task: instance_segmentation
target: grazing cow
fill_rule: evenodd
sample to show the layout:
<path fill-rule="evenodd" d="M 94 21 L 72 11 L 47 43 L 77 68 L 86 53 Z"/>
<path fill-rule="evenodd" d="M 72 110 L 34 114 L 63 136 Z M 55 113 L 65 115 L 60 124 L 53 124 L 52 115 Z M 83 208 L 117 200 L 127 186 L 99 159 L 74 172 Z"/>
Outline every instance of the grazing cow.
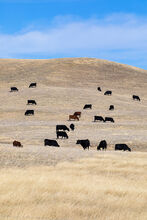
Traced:
<path fill-rule="evenodd" d="M 37 83 L 31 83 L 29 86 L 29 88 L 35 88 L 37 85 Z"/>
<path fill-rule="evenodd" d="M 110 122 L 114 123 L 114 119 L 110 117 L 105 117 L 105 122 Z"/>
<path fill-rule="evenodd" d="M 70 124 L 70 128 L 73 132 L 75 128 L 75 125 L 74 124 Z"/>
<path fill-rule="evenodd" d="M 83 140 L 77 140 L 76 144 L 80 144 L 83 148 L 85 151 L 86 147 L 89 151 L 90 141 L 87 139 Z"/>
<path fill-rule="evenodd" d="M 109 91 L 109 90 L 105 92 L 104 95 L 112 95 L 112 91 Z"/>
<path fill-rule="evenodd" d="M 114 105 L 110 105 L 109 108 L 109 110 L 114 110 Z"/>
<path fill-rule="evenodd" d="M 99 121 L 105 122 L 104 118 L 101 116 L 94 116 L 94 122 Z"/>
<path fill-rule="evenodd" d="M 49 146 L 60 147 L 60 146 L 57 142 L 56 140 L 46 139 L 44 141 L 44 146 Z"/>
<path fill-rule="evenodd" d="M 102 150 L 100 149 L 105 150 L 107 149 L 107 142 L 104 140 L 102 140 L 97 147 L 97 150 Z"/>
<path fill-rule="evenodd" d="M 127 151 L 131 151 L 131 149 L 125 144 L 115 144 L 115 150 L 120 150 Z"/>
<path fill-rule="evenodd" d="M 23 144 L 22 146 L 21 142 L 15 140 L 14 142 L 13 140 L 13 147 L 23 147 Z"/>
<path fill-rule="evenodd" d="M 11 88 L 10 92 L 18 92 L 18 91 L 17 87 L 11 87 L 10 90 Z"/>
<path fill-rule="evenodd" d="M 140 101 L 140 97 L 136 95 L 134 95 L 132 96 L 133 100 L 135 100 Z"/>
<path fill-rule="evenodd" d="M 79 117 L 75 115 L 69 115 L 69 120 L 78 120 L 79 122 Z"/>
<path fill-rule="evenodd" d="M 34 115 L 34 110 L 26 110 L 25 114 L 26 116 L 33 115 Z"/>
<path fill-rule="evenodd" d="M 74 115 L 81 117 L 81 112 L 75 112 Z"/>
<path fill-rule="evenodd" d="M 101 92 L 102 91 L 100 87 L 98 87 L 97 90 Z"/>
<path fill-rule="evenodd" d="M 65 130 L 70 131 L 68 127 L 65 125 L 56 125 L 56 131 L 60 130 L 67 131 Z"/>
<path fill-rule="evenodd" d="M 66 132 L 62 131 L 56 131 L 57 136 L 57 140 L 59 137 L 68 139 L 68 136 Z"/>
<path fill-rule="evenodd" d="M 92 104 L 84 104 L 86 105 L 82 108 L 85 109 L 92 109 Z"/>
<path fill-rule="evenodd" d="M 37 105 L 36 101 L 34 100 L 28 100 L 27 103 L 27 105 Z"/>

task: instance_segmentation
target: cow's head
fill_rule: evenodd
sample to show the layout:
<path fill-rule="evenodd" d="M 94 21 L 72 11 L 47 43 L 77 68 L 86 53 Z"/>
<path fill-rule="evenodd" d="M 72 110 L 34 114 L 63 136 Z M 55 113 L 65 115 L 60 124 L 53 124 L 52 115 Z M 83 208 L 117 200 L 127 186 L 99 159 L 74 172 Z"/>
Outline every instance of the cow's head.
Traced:
<path fill-rule="evenodd" d="M 79 140 L 77 140 L 76 144 L 81 144 L 81 141 Z"/>

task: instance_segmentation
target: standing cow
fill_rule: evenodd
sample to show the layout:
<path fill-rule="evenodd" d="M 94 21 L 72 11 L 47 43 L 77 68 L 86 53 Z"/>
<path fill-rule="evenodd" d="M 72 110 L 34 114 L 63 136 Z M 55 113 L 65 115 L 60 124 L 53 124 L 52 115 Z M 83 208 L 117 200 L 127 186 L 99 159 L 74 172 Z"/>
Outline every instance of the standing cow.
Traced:
<path fill-rule="evenodd" d="M 102 91 L 100 86 L 99 88 L 98 86 L 97 90 L 101 92 Z"/>
<path fill-rule="evenodd" d="M 15 140 L 14 142 L 13 140 L 13 147 L 23 147 L 23 144 L 22 146 L 21 142 Z"/>
<path fill-rule="evenodd" d="M 76 144 L 79 144 L 83 147 L 84 151 L 87 147 L 88 151 L 90 146 L 90 141 L 87 139 L 83 140 L 77 140 Z"/>
<path fill-rule="evenodd" d="M 112 110 L 114 110 L 114 105 L 110 105 L 109 108 L 110 112 Z"/>
<path fill-rule="evenodd" d="M 62 130 L 64 131 L 68 130 L 66 131 L 70 131 L 68 127 L 65 125 L 56 125 L 56 131 Z"/>
<path fill-rule="evenodd" d="M 94 116 L 94 122 L 99 121 L 105 122 L 104 118 L 101 116 Z"/>
<path fill-rule="evenodd" d="M 104 140 L 102 140 L 97 147 L 97 150 L 102 150 L 100 149 L 105 150 L 107 149 L 107 142 Z"/>
<path fill-rule="evenodd" d="M 18 88 L 16 87 L 11 87 L 10 90 L 10 92 L 18 92 Z"/>
<path fill-rule="evenodd" d="M 79 117 L 75 115 L 69 115 L 69 122 L 71 120 L 75 120 L 79 121 Z"/>
<path fill-rule="evenodd" d="M 85 109 L 92 109 L 92 104 L 84 104 L 86 105 L 82 108 Z"/>
<path fill-rule="evenodd" d="M 75 125 L 74 124 L 70 124 L 70 128 L 73 132 L 75 128 Z"/>
<path fill-rule="evenodd" d="M 37 87 L 37 83 L 31 83 L 29 86 L 29 88 L 33 88 Z"/>
<path fill-rule="evenodd" d="M 25 116 L 34 115 L 34 110 L 26 110 L 25 115 Z"/>
<path fill-rule="evenodd" d="M 110 95 L 111 96 L 112 95 L 112 91 L 108 90 L 103 94 L 106 95 Z"/>
<path fill-rule="evenodd" d="M 60 146 L 57 142 L 56 140 L 46 139 L 44 141 L 44 146 L 51 146 L 56 147 L 60 147 Z"/>
<path fill-rule="evenodd" d="M 132 96 L 133 100 L 135 100 L 140 101 L 140 97 L 136 95 L 134 95 Z"/>
<path fill-rule="evenodd" d="M 114 119 L 111 117 L 105 117 L 105 122 L 110 122 L 114 123 Z"/>
<path fill-rule="evenodd" d="M 63 138 L 68 139 L 68 136 L 66 132 L 62 131 L 58 131 L 56 132 L 57 136 L 57 139 L 61 138 L 59 137 Z"/>
<path fill-rule="evenodd" d="M 115 150 L 120 150 L 127 151 L 131 151 L 131 149 L 125 144 L 115 144 Z"/>
<path fill-rule="evenodd" d="M 36 101 L 34 100 L 28 100 L 27 103 L 27 105 L 37 105 Z"/>

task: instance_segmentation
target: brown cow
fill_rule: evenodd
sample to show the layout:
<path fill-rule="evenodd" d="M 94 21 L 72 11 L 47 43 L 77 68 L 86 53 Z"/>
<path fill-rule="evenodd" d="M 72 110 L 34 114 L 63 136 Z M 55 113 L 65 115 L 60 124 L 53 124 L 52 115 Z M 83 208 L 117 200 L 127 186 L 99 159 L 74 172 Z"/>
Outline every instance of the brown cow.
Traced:
<path fill-rule="evenodd" d="M 75 115 L 69 115 L 69 120 L 73 120 L 71 119 L 75 120 L 78 120 L 79 122 L 79 117 Z"/>
<path fill-rule="evenodd" d="M 13 146 L 16 147 L 23 147 L 23 144 L 22 146 L 21 142 L 15 140 L 14 142 L 13 140 Z"/>
<path fill-rule="evenodd" d="M 81 112 L 75 112 L 74 115 L 77 116 L 81 117 Z"/>

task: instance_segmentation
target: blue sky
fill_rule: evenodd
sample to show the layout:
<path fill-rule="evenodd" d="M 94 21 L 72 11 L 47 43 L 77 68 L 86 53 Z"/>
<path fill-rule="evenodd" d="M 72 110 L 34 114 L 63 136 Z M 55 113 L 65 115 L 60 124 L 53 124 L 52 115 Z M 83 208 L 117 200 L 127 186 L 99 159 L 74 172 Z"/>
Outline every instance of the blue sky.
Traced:
<path fill-rule="evenodd" d="M 147 56 L 147 17 L 146 13 L 147 9 L 147 0 L 138 1 L 140 0 L 104 0 L 23 0 L 0 0 L 0 58 L 33 58 L 37 59 L 65 57 L 92 57 L 110 60 L 135 66 L 147 69 L 147 64 L 146 60 Z"/>

